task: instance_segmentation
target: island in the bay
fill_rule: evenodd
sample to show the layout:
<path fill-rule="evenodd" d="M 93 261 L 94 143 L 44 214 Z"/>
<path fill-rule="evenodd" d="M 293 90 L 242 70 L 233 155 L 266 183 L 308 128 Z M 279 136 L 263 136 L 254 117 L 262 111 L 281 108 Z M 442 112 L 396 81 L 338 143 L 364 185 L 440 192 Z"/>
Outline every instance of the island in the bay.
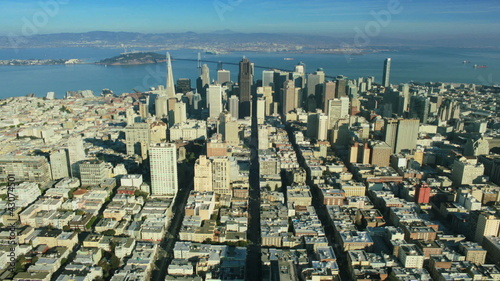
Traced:
<path fill-rule="evenodd" d="M 81 60 L 77 59 L 14 59 L 10 60 L 0 60 L 0 65 L 8 65 L 12 66 L 27 65 L 53 65 L 74 64 L 79 64 L 83 63 Z"/>
<path fill-rule="evenodd" d="M 118 56 L 113 57 L 102 60 L 95 64 L 114 65 L 130 65 L 145 64 L 165 62 L 167 56 L 152 52 L 132 52 L 130 53 L 124 53 Z"/>

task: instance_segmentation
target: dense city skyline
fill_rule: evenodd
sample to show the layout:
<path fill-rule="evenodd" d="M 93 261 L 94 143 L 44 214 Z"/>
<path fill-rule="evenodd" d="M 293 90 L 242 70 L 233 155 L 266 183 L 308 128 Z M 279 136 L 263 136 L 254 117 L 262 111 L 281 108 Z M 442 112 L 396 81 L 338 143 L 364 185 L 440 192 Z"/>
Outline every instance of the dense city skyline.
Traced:
<path fill-rule="evenodd" d="M 382 281 L 500 280 L 500 100 L 498 35 L 500 5 L 493 1 L 367 0 L 353 1 L 278 1 L 260 0 L 112 1 L 30 0 L 22 2 L 2 0 L 0 9 L 9 13 L 0 18 L 0 162 L 0 279 L 19 281 L 120 281 L 129 280 L 180 281 L 253 280 L 274 281 L 363 280 Z"/>
<path fill-rule="evenodd" d="M 1 257 L 13 256 L 13 263 L 4 262 L 1 274 L 16 281 L 31 278 L 65 280 L 75 274 L 97 280 L 119 281 L 124 279 L 147 280 L 212 280 L 204 276 L 217 276 L 222 280 L 274 280 L 266 276 L 280 275 L 285 280 L 309 280 L 316 278 L 355 280 L 371 275 L 374 280 L 437 280 L 444 277 L 469 278 L 473 269 L 484 278 L 500 278 L 500 267 L 496 256 L 500 249 L 498 208 L 500 175 L 499 156 L 489 153 L 498 151 L 500 136 L 496 108 L 492 102 L 498 94 L 498 87 L 453 83 L 391 84 L 390 57 L 379 63 L 385 77 L 382 85 L 372 76 L 353 79 L 340 75 L 331 80 L 321 69 L 306 74 L 304 64 L 298 63 L 293 71 L 263 70 L 263 81 L 255 80 L 252 59 L 243 57 L 239 65 L 239 85 L 230 81 L 229 70 L 217 71 L 217 82 L 209 83 L 208 67 L 203 64 L 194 89 L 193 77 L 177 80 L 174 97 L 170 97 L 176 70 L 167 60 L 168 82 L 151 91 L 115 96 L 109 90 L 98 97 L 91 91 L 67 92 L 65 99 L 56 99 L 54 93 L 47 93 L 45 98 L 31 96 L 7 98 L 2 105 L 1 125 L 0 184 L 4 184 L 2 220 L 17 221 L 8 229 L 10 246 Z M 251 97 L 251 116 L 240 114 L 249 108 L 237 99 L 246 100 L 243 91 Z M 36 257 L 20 266 L 26 256 L 18 251 L 20 244 L 27 247 L 27 254 Z M 209 255 L 212 265 L 195 272 Z M 21 238 L 30 233 L 33 246 Z M 450 266 L 444 267 L 434 261 L 446 261 Z M 366 263 L 359 268 L 356 260 Z"/>

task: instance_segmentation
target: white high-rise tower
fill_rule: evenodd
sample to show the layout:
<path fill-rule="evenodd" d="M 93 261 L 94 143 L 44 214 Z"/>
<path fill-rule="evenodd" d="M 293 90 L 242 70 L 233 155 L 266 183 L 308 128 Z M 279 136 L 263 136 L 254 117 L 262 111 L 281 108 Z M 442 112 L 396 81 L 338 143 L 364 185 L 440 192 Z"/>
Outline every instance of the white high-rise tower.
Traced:
<path fill-rule="evenodd" d="M 155 144 L 151 144 L 149 148 L 150 169 L 151 177 L 151 196 L 170 197 L 175 197 L 178 190 L 177 165 L 177 154 L 176 145 L 172 143 L 159 143 Z"/>
<path fill-rule="evenodd" d="M 79 166 L 78 168 L 79 161 L 85 160 L 86 156 L 85 152 L 82 138 L 79 134 L 75 136 L 68 139 L 68 158 L 72 177 L 79 177 Z"/>
<path fill-rule="evenodd" d="M 217 118 L 222 111 L 223 111 L 222 104 L 222 89 L 221 85 L 217 84 L 212 84 L 208 86 L 207 95 L 207 105 L 209 109 L 209 117 L 212 118 Z"/>
<path fill-rule="evenodd" d="M 391 62 L 391 58 L 387 58 L 384 62 L 383 75 L 382 79 L 382 83 L 384 87 L 389 87 L 390 85 L 390 74 Z"/>

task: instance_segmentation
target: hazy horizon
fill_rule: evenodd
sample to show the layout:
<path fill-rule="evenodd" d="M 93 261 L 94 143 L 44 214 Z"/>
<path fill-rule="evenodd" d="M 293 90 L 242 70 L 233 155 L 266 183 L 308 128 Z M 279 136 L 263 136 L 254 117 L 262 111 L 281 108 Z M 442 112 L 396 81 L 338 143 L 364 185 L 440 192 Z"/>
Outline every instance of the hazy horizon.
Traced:
<path fill-rule="evenodd" d="M 438 40 L 444 37 L 456 40 L 493 39 L 500 29 L 500 22 L 497 18 L 500 11 L 500 3 L 492 0 L 484 1 L 420 1 L 400 0 L 370 1 L 366 0 L 354 1 L 343 0 L 334 2 L 324 0 L 306 1 L 291 0 L 286 2 L 262 0 L 247 1 L 243 0 L 216 0 L 212 1 L 190 0 L 178 2 L 149 0 L 138 3 L 130 0 L 105 2 L 93 0 L 78 2 L 70 0 L 46 0 L 42 1 L 28 0 L 21 3 L 13 0 L 5 0 L 0 3 L 0 10 L 9 11 L 0 18 L 0 34 L 4 36 L 25 36 L 64 33 L 85 33 L 94 31 L 127 32 L 153 34 L 193 32 L 198 33 L 209 33 L 228 30 L 239 33 L 277 33 L 298 35 L 302 34 L 339 37 L 385 37 L 397 39 L 428 40 Z"/>

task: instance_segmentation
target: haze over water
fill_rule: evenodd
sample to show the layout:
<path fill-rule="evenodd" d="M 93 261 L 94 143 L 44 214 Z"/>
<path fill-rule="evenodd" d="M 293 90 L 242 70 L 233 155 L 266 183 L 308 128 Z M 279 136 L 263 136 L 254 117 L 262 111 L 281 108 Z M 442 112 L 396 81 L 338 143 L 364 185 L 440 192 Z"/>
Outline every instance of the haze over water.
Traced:
<path fill-rule="evenodd" d="M 202 54 L 202 59 L 238 63 L 244 55 L 257 65 L 291 70 L 301 61 L 305 63 L 307 73 L 322 67 L 328 76 L 344 75 L 352 79 L 359 77 L 375 76 L 376 82 L 380 83 L 384 58 L 392 57 L 391 76 L 391 83 L 396 84 L 412 81 L 424 82 L 433 81 L 482 84 L 489 85 L 500 83 L 500 51 L 487 49 L 429 48 L 348 56 L 343 54 L 295 54 L 252 52 L 237 52 L 221 55 Z M 109 88 L 117 94 L 133 92 L 133 89 L 144 91 L 161 84 L 165 84 L 165 64 L 159 64 L 120 66 L 107 66 L 90 64 L 72 65 L 10 66 L 0 66 L 0 98 L 25 95 L 33 92 L 39 97 L 43 97 L 49 91 L 55 91 L 58 98 L 62 98 L 66 91 L 91 90 L 98 94 L 105 88 Z M 0 60 L 21 59 L 65 59 L 78 58 L 90 63 L 118 55 L 124 50 L 120 49 L 77 48 L 59 48 L 45 49 L 0 49 Z M 178 61 L 173 61 L 174 79 L 191 78 L 193 87 L 199 74 L 196 61 Z M 172 58 L 182 58 L 197 59 L 197 50 L 171 50 Z M 230 70 L 233 81 L 237 81 L 238 66 L 225 64 L 224 68 Z M 208 63 L 212 80 L 216 79 L 217 64 Z M 256 80 L 261 78 L 262 68 L 255 68 Z M 474 64 L 487 66 L 487 68 L 473 69 Z M 284 58 L 293 58 L 293 60 L 284 60 Z M 463 61 L 471 61 L 465 65 Z"/>

